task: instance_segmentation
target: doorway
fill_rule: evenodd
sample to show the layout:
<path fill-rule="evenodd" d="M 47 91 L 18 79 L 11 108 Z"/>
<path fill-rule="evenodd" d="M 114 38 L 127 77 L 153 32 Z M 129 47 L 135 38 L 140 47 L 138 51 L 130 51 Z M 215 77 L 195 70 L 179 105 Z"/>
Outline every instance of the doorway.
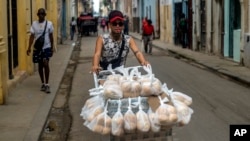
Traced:
<path fill-rule="evenodd" d="M 238 44 L 240 41 L 241 23 L 241 9 L 239 0 L 230 0 L 229 9 L 229 56 L 227 57 L 231 58 L 235 58 L 233 59 L 240 57 L 240 44 Z"/>
<path fill-rule="evenodd" d="M 182 3 L 175 3 L 174 6 L 174 18 L 175 16 L 174 21 L 174 42 L 176 45 L 180 45 L 181 44 L 181 40 L 179 39 L 181 39 L 181 35 L 180 30 L 178 25 L 179 23 L 180 17 L 183 12 L 182 11 Z"/>
<path fill-rule="evenodd" d="M 11 1 L 7 1 L 7 20 L 8 40 L 8 61 L 9 75 L 9 79 L 13 79 L 14 78 L 13 71 L 18 65 L 18 40 L 17 23 L 17 0 L 13 0 Z"/>
<path fill-rule="evenodd" d="M 200 32 L 201 30 L 200 36 L 201 34 L 201 38 L 200 41 L 201 39 L 201 44 L 199 50 L 203 52 L 205 52 L 206 46 L 206 1 L 204 0 L 202 0 L 200 4 L 201 9 L 200 14 L 200 21 L 201 19 L 200 25 L 201 29 Z"/>

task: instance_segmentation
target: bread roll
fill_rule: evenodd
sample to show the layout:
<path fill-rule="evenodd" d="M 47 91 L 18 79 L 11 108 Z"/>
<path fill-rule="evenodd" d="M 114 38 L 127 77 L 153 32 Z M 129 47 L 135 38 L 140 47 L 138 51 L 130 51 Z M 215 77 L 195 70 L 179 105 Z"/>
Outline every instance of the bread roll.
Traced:
<path fill-rule="evenodd" d="M 170 123 L 174 123 L 178 121 L 178 119 L 177 114 L 170 114 L 169 117 L 169 121 Z"/>
<path fill-rule="evenodd" d="M 149 113 L 148 115 L 150 123 L 150 129 L 152 132 L 156 132 L 160 131 L 160 127 L 161 127 L 158 122 L 156 118 L 156 117 L 155 113 Z"/>
<path fill-rule="evenodd" d="M 102 107 L 97 107 L 99 108 L 94 109 L 94 111 L 90 112 L 88 117 L 87 118 L 87 119 L 90 123 L 93 119 L 104 111 Z"/>
<path fill-rule="evenodd" d="M 112 84 L 114 85 L 106 86 L 105 85 L 104 90 L 103 94 L 105 98 L 117 99 L 122 98 L 122 91 L 119 85 L 117 84 Z"/>
<path fill-rule="evenodd" d="M 122 82 L 120 83 L 122 84 L 120 84 L 122 92 L 131 92 L 131 82 L 127 80 Z"/>
<path fill-rule="evenodd" d="M 140 110 L 136 113 L 137 121 L 137 129 L 142 132 L 148 132 L 150 129 L 150 122 L 148 116 L 144 111 Z"/>
<path fill-rule="evenodd" d="M 126 112 L 124 115 L 124 129 L 126 133 L 133 133 L 135 131 L 137 124 L 137 119 L 135 114 L 130 110 L 131 111 Z"/>
<path fill-rule="evenodd" d="M 180 92 L 172 92 L 171 97 L 175 100 L 177 100 L 182 102 L 188 106 L 192 104 L 192 98 L 189 96 Z"/>
<path fill-rule="evenodd" d="M 112 80 L 107 80 L 103 83 L 103 87 L 106 87 L 112 85 L 116 85 L 120 84 L 116 81 Z"/>
<path fill-rule="evenodd" d="M 140 82 L 136 81 L 132 81 L 131 85 L 131 89 L 132 93 L 136 94 L 134 95 L 139 95 L 141 91 L 142 88 Z"/>
<path fill-rule="evenodd" d="M 100 134 L 104 135 L 107 135 L 111 133 L 111 127 L 104 127 L 102 133 Z"/>
<path fill-rule="evenodd" d="M 116 112 L 112 119 L 111 124 L 112 129 L 111 130 L 113 131 L 111 131 L 114 136 L 119 136 L 123 134 L 124 132 L 123 128 L 124 126 L 124 121 L 122 113 L 118 111 L 119 112 Z"/>
<path fill-rule="evenodd" d="M 121 76 L 120 74 L 113 74 L 108 76 L 107 75 L 107 80 L 113 80 L 114 81 L 119 82 L 119 80 Z"/>
<path fill-rule="evenodd" d="M 97 132 L 97 133 L 101 134 L 103 130 L 103 126 L 97 125 L 97 124 L 93 126 L 92 130 L 93 132 Z"/>

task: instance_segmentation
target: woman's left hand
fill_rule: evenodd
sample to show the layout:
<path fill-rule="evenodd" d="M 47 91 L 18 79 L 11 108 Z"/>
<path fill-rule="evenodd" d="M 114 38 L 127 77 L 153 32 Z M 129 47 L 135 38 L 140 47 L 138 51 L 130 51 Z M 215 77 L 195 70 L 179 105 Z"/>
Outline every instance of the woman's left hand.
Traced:
<path fill-rule="evenodd" d="M 145 60 L 145 61 L 141 63 L 142 66 L 146 66 L 151 64 L 149 62 Z"/>

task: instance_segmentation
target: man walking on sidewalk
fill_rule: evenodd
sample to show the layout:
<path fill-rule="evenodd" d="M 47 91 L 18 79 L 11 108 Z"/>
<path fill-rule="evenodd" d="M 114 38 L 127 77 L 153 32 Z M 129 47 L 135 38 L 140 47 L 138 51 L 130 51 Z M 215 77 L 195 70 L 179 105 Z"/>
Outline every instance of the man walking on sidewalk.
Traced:
<path fill-rule="evenodd" d="M 35 42 L 34 46 L 35 50 L 33 50 L 33 62 L 38 64 L 39 75 L 42 83 L 41 90 L 41 91 L 45 91 L 46 93 L 50 93 L 49 80 L 49 72 L 50 74 L 49 61 L 50 57 L 52 57 L 53 53 L 53 49 L 54 45 L 53 40 L 53 31 L 54 29 L 51 21 L 49 21 L 45 20 L 46 12 L 44 8 L 40 8 L 38 11 L 37 15 L 38 17 L 38 21 L 34 21 L 30 29 L 31 35 L 29 40 L 29 44 L 27 52 L 28 57 L 29 56 L 31 52 L 31 47 L 33 43 L 33 42 L 35 38 Z M 44 80 L 45 78 L 45 82 Z"/>
<path fill-rule="evenodd" d="M 146 23 L 143 27 L 143 32 L 142 37 L 144 44 L 144 49 L 145 53 L 148 53 L 152 55 L 152 40 L 155 39 L 154 26 L 153 27 L 152 22 L 149 18 L 149 20 L 147 20 L 147 25 Z"/>

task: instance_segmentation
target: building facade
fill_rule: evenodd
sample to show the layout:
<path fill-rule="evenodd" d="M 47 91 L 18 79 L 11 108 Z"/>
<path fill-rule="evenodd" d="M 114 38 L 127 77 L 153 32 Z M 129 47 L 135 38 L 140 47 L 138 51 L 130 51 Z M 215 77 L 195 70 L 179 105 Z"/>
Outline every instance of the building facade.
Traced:
<path fill-rule="evenodd" d="M 193 46 L 192 46 L 194 50 L 218 56 L 227 58 L 246 66 L 250 68 L 250 53 L 248 44 L 246 39 L 249 35 L 250 30 L 249 29 L 249 22 L 250 18 L 248 12 L 250 11 L 249 7 L 250 3 L 248 0 L 233 0 L 229 1 L 225 0 L 213 0 L 209 1 L 201 0 L 196 0 L 192 7 L 193 11 L 193 38 Z"/>
<path fill-rule="evenodd" d="M 131 15 L 131 26 L 130 31 L 138 33 L 141 33 L 142 19 L 145 17 L 151 18 L 156 29 L 156 34 L 161 41 L 174 44 L 178 46 L 180 43 L 180 39 L 178 28 L 180 16 L 183 12 L 187 20 L 187 47 L 192 50 L 202 52 L 208 54 L 226 58 L 248 67 L 250 67 L 250 0 L 174 0 L 131 0 L 131 6 L 120 0 L 114 0 L 112 4 L 115 4 L 117 9 L 124 11 L 127 15 Z M 131 11 L 126 10 L 131 7 Z"/>

